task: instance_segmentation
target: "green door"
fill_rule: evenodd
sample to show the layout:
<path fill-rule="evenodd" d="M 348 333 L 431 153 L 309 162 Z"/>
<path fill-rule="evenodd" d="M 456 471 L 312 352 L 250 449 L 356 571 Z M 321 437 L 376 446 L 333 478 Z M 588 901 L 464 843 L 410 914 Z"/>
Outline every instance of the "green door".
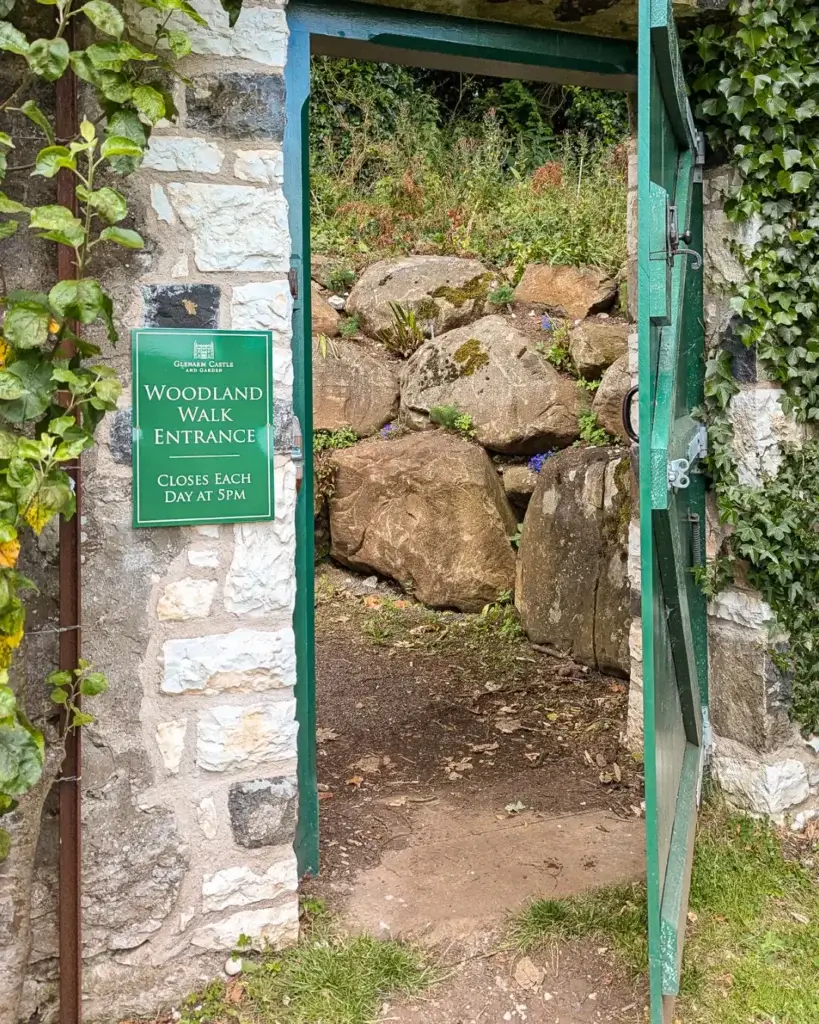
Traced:
<path fill-rule="evenodd" d="M 639 73 L 639 476 L 641 533 L 647 860 L 651 1010 L 651 1024 L 670 1022 L 679 988 L 688 895 L 707 726 L 707 681 L 705 603 L 690 570 L 704 559 L 704 485 L 697 461 L 704 452 L 704 433 L 690 413 L 701 400 L 704 367 L 701 253 L 702 219 L 700 142 L 686 96 L 677 36 L 669 0 L 640 0 Z"/>

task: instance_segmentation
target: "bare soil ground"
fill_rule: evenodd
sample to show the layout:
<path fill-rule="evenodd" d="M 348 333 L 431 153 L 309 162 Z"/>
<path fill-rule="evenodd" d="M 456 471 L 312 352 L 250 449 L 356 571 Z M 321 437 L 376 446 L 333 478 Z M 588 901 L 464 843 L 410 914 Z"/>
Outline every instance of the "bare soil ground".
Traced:
<path fill-rule="evenodd" d="M 520 955 L 501 947 L 508 916 L 538 897 L 561 897 L 590 887 L 635 880 L 643 873 L 642 768 L 620 744 L 627 706 L 627 681 L 601 675 L 573 663 L 557 651 L 533 647 L 520 634 L 512 610 L 496 607 L 483 616 L 430 612 L 389 583 L 351 574 L 329 563 L 318 569 L 316 618 L 318 732 L 322 873 L 304 886 L 307 894 L 324 896 L 349 928 L 418 940 L 438 952 L 449 976 L 421 1001 L 385 1008 L 384 1020 L 438 1024 L 516 1020 L 574 1023 L 639 1020 L 643 1002 L 607 952 L 587 943 L 532 958 L 543 978 L 528 988 L 514 979 Z"/>

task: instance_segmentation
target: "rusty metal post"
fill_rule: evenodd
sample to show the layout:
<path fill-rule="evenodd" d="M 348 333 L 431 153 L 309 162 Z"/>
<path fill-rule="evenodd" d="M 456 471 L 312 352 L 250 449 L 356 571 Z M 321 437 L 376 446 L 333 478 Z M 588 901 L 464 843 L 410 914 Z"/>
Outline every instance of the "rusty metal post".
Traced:
<path fill-rule="evenodd" d="M 59 1024 L 81 1024 L 82 1015 L 81 854 L 81 729 L 68 730 L 64 714 L 60 725 L 65 738 L 65 754 L 59 784 Z M 81 620 L 81 478 L 78 459 L 65 467 L 74 481 L 76 498 L 76 513 L 70 521 L 60 517 L 59 536 L 59 669 L 72 671 L 78 666 L 81 650 L 80 624 Z M 74 138 L 77 131 L 77 89 L 75 75 L 69 70 L 56 82 L 56 133 L 59 143 Z M 57 177 L 57 202 L 78 212 L 73 179 L 69 171 L 62 170 Z M 61 281 L 77 276 L 72 253 L 66 246 L 58 245 L 58 276 Z M 67 32 L 69 46 L 73 49 L 72 21 Z"/>

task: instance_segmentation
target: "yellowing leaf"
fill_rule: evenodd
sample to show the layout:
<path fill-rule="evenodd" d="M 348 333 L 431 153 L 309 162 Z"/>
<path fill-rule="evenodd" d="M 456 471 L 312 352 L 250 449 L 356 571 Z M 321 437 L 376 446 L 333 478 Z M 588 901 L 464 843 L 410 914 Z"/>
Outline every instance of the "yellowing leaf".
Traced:
<path fill-rule="evenodd" d="M 17 539 L 0 544 L 0 567 L 5 568 L 13 568 L 16 564 L 20 550 L 20 543 Z"/>
<path fill-rule="evenodd" d="M 28 525 L 32 528 L 37 535 L 41 533 L 46 524 L 53 518 L 56 513 L 54 510 L 43 507 L 37 501 L 33 501 L 26 509 L 23 514 L 23 518 Z"/>

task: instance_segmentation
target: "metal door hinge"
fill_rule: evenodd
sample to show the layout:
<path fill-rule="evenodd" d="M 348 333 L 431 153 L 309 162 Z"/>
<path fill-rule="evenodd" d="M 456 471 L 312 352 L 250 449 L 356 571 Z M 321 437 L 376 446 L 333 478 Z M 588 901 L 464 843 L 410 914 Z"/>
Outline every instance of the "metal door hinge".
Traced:
<path fill-rule="evenodd" d="M 693 271 L 702 268 L 702 258 L 701 254 L 689 248 L 681 247 L 680 242 L 690 243 L 692 235 L 689 229 L 680 233 L 678 223 L 678 214 L 676 206 L 669 204 L 667 208 L 667 259 L 670 266 L 678 255 L 692 255 L 695 261 L 692 266 Z"/>
<path fill-rule="evenodd" d="M 707 442 L 707 431 L 705 426 L 701 424 L 697 427 L 696 432 L 689 443 L 687 453 L 688 463 L 692 463 L 698 459 L 703 458 L 708 455 Z"/>
<path fill-rule="evenodd" d="M 703 182 L 703 170 L 705 162 L 706 150 L 706 143 L 704 133 L 696 132 L 696 152 L 693 178 L 694 182 L 699 183 Z"/>
<path fill-rule="evenodd" d="M 300 491 L 304 476 L 304 461 L 303 436 L 300 422 L 297 416 L 294 415 L 292 421 L 291 459 L 296 467 L 296 487 L 297 493 Z"/>
<path fill-rule="evenodd" d="M 677 459 L 670 462 L 668 468 L 668 482 L 670 487 L 676 490 L 687 489 L 690 484 L 690 463 L 688 459 Z"/>

